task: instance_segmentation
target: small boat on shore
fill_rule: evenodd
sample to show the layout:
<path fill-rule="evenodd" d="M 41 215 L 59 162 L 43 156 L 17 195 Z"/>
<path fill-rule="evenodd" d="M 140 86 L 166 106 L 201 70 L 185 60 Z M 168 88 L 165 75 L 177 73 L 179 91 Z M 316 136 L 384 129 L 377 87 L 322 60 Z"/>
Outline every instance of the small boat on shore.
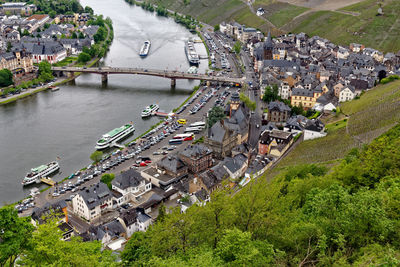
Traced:
<path fill-rule="evenodd" d="M 151 116 L 152 115 L 159 109 L 159 106 L 156 104 L 152 104 L 152 105 L 145 107 L 145 108 L 142 112 L 141 114 L 142 118 Z"/>
<path fill-rule="evenodd" d="M 56 86 L 50 86 L 52 87 L 48 87 L 50 88 L 52 92 L 58 91 L 60 88 Z"/>
<path fill-rule="evenodd" d="M 31 169 L 31 172 L 26 175 L 22 182 L 22 185 L 27 185 L 39 182 L 42 177 L 45 177 L 55 172 L 59 169 L 59 165 L 57 161 L 52 161 L 54 162 L 51 162 L 46 165 L 42 165 L 38 167 L 34 168 Z"/>
<path fill-rule="evenodd" d="M 142 57 L 146 57 L 148 54 L 150 49 L 151 43 L 148 39 L 147 42 L 146 40 L 141 48 L 139 55 Z"/>

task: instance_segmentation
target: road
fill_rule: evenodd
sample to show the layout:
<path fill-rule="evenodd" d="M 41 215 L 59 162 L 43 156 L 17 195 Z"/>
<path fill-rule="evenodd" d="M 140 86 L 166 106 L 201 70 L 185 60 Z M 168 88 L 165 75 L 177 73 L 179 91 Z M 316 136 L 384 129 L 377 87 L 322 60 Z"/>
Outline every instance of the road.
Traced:
<path fill-rule="evenodd" d="M 178 115 L 177 119 L 183 118 L 187 120 L 187 125 L 200 120 L 204 121 L 208 110 L 214 106 L 217 95 L 222 93 L 225 88 L 221 88 L 220 90 L 216 91 L 216 95 L 212 97 L 200 111 L 193 115 L 188 112 L 206 93 L 212 92 L 210 88 L 203 87 L 198 91 L 202 93 L 192 104 L 188 105 L 185 111 Z M 147 150 L 143 151 L 139 155 L 143 157 L 151 157 L 152 162 L 149 166 L 155 165 L 157 161 L 164 157 L 164 155 L 153 155 L 155 151 L 161 152 L 165 146 L 169 146 L 168 141 L 175 135 L 184 133 L 185 126 L 180 128 L 169 136 L 158 143 L 152 146 Z M 56 187 L 52 187 L 35 197 L 35 207 L 41 207 L 48 203 L 55 203 L 63 199 L 68 199 L 73 194 L 78 193 L 69 191 L 57 197 L 52 196 Z M 133 167 L 132 166 L 136 162 L 138 155 L 134 156 L 136 157 L 127 160 L 114 167 L 105 173 L 111 173 L 118 174 Z M 101 180 L 99 175 L 79 186 L 79 188 L 87 187 L 97 183 Z M 175 153 L 182 150 L 192 142 L 187 141 L 182 144 L 177 146 L 177 148 L 171 151 L 167 151 L 170 153 Z M 20 215 L 27 216 L 31 214 L 32 210 L 31 208 Z M 69 182 L 76 183 L 77 181 L 77 177 L 75 177 L 70 180 L 66 180 L 65 184 Z M 195 138 L 199 138 L 205 133 L 198 133 Z M 151 135 L 154 136 L 162 132 L 162 128 L 158 132 Z M 147 167 L 140 167 L 138 170 L 140 172 Z M 127 152 L 130 149 L 124 148 L 123 153 Z M 80 221 L 74 220 L 79 225 L 83 224 Z M 229 91 L 232 92 L 237 88 L 230 88 Z M 60 188 L 64 184 L 59 184 L 55 186 Z M 227 97 L 224 102 L 229 101 Z M 140 140 L 138 142 L 139 145 Z"/>

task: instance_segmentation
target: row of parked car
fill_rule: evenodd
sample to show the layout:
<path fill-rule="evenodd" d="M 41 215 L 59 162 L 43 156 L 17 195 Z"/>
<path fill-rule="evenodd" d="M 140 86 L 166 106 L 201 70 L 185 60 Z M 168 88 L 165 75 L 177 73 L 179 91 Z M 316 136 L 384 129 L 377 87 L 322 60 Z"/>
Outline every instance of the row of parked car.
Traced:
<path fill-rule="evenodd" d="M 203 108 L 207 103 L 215 94 L 219 89 L 220 87 L 215 88 L 212 89 L 200 99 L 200 101 L 193 106 L 193 108 L 188 112 L 191 114 L 195 114 Z"/>
<path fill-rule="evenodd" d="M 17 213 L 22 213 L 24 211 L 30 209 L 28 208 L 33 208 L 35 206 L 34 203 L 34 198 L 29 198 L 24 200 L 23 199 L 22 203 L 15 205 L 15 209 L 19 212 Z"/>

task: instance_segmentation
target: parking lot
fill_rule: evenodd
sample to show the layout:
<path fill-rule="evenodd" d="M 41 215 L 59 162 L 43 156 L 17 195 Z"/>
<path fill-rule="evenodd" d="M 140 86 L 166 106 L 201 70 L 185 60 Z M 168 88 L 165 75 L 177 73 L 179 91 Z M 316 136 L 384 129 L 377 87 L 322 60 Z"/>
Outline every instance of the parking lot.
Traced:
<path fill-rule="evenodd" d="M 63 199 L 69 201 L 83 188 L 99 182 L 101 176 L 106 173 L 113 173 L 117 175 L 123 171 L 130 168 L 134 168 L 140 171 L 154 164 L 166 155 L 183 150 L 186 146 L 192 143 L 192 140 L 182 141 L 182 144 L 169 145 L 169 141 L 175 136 L 179 134 L 184 134 L 185 130 L 192 123 L 201 121 L 205 122 L 207 112 L 214 106 L 220 105 L 223 109 L 231 92 L 238 89 L 225 86 L 202 86 L 194 96 L 176 112 L 176 116 L 165 120 L 158 126 L 124 149 L 115 152 L 95 165 L 89 165 L 82 171 L 77 172 L 69 179 L 52 187 L 48 190 L 36 197 L 34 203 L 30 204 L 29 210 L 24 212 L 28 213 L 35 206 L 42 206 L 46 203 L 53 203 Z M 204 130 L 194 132 L 195 139 L 199 138 L 204 134 Z M 181 119 L 185 119 L 187 123 L 181 124 L 177 122 Z"/>

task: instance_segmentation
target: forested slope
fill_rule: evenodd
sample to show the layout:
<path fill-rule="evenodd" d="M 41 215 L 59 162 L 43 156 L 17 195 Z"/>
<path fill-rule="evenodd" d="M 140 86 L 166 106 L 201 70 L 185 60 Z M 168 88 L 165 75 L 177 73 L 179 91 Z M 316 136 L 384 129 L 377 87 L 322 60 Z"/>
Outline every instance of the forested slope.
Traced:
<path fill-rule="evenodd" d="M 272 266 L 317 265 L 321 266 L 372 265 L 396 266 L 400 263 L 399 245 L 400 223 L 400 126 L 396 126 L 360 150 L 353 149 L 338 166 L 329 169 L 316 165 L 304 165 L 293 167 L 278 176 L 271 183 L 261 180 L 249 185 L 236 195 L 232 194 L 227 190 L 216 192 L 212 195 L 212 201 L 203 207 L 192 206 L 184 215 L 177 210 L 167 215 L 161 215 L 157 223 L 145 233 L 136 233 L 129 242 L 122 256 L 124 264 L 135 266 L 139 265 L 160 266 Z"/>

